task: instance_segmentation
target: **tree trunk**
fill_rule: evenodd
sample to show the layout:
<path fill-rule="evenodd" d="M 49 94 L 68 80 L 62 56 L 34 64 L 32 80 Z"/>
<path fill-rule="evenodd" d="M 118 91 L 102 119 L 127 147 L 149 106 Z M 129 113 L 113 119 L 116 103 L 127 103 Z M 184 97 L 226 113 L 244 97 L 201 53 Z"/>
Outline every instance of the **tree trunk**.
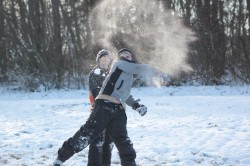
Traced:
<path fill-rule="evenodd" d="M 5 81 L 6 77 L 7 67 L 7 60 L 5 44 L 6 43 L 5 38 L 5 31 L 4 24 L 5 26 L 4 22 L 5 18 L 4 8 L 3 4 L 4 0 L 0 0 L 0 82 Z"/>
<path fill-rule="evenodd" d="M 247 0 L 247 4 L 248 16 L 248 30 L 249 42 L 250 40 L 250 0 Z"/>
<path fill-rule="evenodd" d="M 51 0 L 52 4 L 53 25 L 53 42 L 50 44 L 54 45 L 51 47 L 53 48 L 51 57 L 52 56 L 56 57 L 54 63 L 56 71 L 56 81 L 55 85 L 57 89 L 60 89 L 62 86 L 63 77 L 64 73 L 64 58 L 62 52 L 62 46 L 61 27 L 61 18 L 59 9 L 60 5 L 60 0 Z"/>
<path fill-rule="evenodd" d="M 186 21 L 189 26 L 190 26 L 191 22 L 191 5 L 190 7 L 191 3 L 192 0 L 186 0 Z"/>

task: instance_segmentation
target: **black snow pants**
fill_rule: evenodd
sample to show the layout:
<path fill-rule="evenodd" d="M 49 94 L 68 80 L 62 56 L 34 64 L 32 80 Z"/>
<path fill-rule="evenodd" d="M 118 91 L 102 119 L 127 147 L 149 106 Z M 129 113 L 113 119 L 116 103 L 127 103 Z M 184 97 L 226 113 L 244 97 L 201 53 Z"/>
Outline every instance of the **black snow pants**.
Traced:
<path fill-rule="evenodd" d="M 111 159 L 112 155 L 113 143 L 112 139 L 107 131 L 105 130 L 103 133 L 98 136 L 98 138 L 93 141 L 89 146 L 88 162 L 87 166 L 111 166 Z"/>
<path fill-rule="evenodd" d="M 118 150 L 121 161 L 121 166 L 136 166 L 135 160 L 136 156 L 135 149 L 134 151 L 133 145 L 128 136 L 126 127 L 127 121 L 127 117 L 124 109 L 121 104 L 115 104 L 105 100 L 98 99 L 95 102 L 93 110 L 85 124 L 74 134 L 74 136 L 65 141 L 62 146 L 58 151 L 58 157 L 61 161 L 65 161 L 75 154 L 79 152 L 85 148 L 96 139 L 97 139 L 100 134 L 106 129 L 110 135 L 116 146 Z"/>

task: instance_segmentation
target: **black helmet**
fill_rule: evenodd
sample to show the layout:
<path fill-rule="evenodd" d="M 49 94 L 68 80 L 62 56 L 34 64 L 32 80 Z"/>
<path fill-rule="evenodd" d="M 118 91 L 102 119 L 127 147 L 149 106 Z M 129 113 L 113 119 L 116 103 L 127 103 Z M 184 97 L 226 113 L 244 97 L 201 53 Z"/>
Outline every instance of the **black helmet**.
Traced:
<path fill-rule="evenodd" d="M 129 49 L 125 48 L 123 48 L 119 50 L 117 54 L 118 54 L 118 58 L 121 54 L 121 53 L 126 51 L 132 54 L 132 53 Z"/>

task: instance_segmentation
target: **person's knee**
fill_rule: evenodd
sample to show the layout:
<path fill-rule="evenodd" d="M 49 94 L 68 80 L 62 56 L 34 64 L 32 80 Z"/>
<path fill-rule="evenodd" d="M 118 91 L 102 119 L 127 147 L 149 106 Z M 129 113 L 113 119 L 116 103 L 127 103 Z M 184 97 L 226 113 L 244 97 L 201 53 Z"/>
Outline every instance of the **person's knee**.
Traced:
<path fill-rule="evenodd" d="M 85 137 L 79 137 L 79 138 L 74 140 L 72 139 L 70 143 L 73 148 L 74 152 L 77 153 L 81 151 L 89 145 L 89 138 Z"/>

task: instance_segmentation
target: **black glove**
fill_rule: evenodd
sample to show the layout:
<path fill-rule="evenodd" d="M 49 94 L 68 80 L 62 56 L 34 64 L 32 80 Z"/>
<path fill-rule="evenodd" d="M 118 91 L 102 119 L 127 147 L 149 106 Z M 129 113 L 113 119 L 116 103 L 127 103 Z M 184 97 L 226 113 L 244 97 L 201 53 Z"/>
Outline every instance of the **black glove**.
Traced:
<path fill-rule="evenodd" d="M 134 104 L 132 107 L 133 110 L 135 110 L 140 107 L 140 104 L 137 102 L 135 103 Z"/>
<path fill-rule="evenodd" d="M 143 116 L 145 115 L 147 111 L 147 107 L 138 103 L 137 101 L 133 106 L 132 109 L 137 110 L 135 111 L 139 112 L 140 115 Z"/>

